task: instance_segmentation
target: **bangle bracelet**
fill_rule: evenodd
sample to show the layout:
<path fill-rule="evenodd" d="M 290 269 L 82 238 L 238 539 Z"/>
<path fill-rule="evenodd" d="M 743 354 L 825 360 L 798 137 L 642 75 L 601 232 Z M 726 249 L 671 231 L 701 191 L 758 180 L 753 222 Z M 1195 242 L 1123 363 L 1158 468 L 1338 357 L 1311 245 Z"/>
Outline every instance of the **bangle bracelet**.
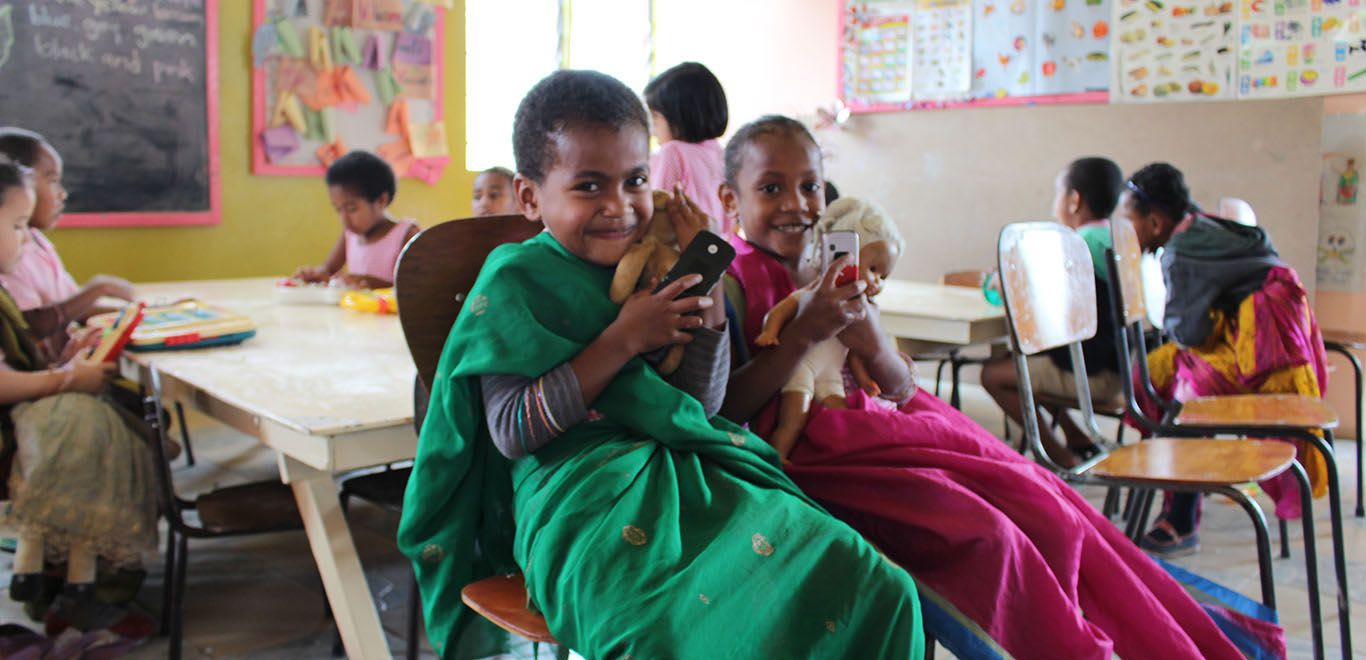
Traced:
<path fill-rule="evenodd" d="M 50 396 L 62 393 L 68 390 L 74 381 L 75 376 L 74 365 L 68 364 L 51 370 L 55 373 L 62 373 L 62 378 L 53 391 L 48 394 Z"/>

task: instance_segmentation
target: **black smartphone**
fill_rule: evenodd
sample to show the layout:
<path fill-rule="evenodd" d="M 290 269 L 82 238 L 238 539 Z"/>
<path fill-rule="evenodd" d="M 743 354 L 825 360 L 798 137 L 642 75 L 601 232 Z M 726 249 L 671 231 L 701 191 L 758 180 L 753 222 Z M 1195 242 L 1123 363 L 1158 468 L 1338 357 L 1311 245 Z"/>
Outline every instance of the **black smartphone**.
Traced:
<path fill-rule="evenodd" d="M 702 282 L 684 291 L 677 298 L 705 296 L 720 278 L 735 257 L 735 250 L 727 241 L 713 233 L 704 230 L 700 232 L 683 252 L 676 263 L 659 283 L 655 290 L 656 293 L 673 281 L 691 274 L 700 274 L 703 278 Z"/>

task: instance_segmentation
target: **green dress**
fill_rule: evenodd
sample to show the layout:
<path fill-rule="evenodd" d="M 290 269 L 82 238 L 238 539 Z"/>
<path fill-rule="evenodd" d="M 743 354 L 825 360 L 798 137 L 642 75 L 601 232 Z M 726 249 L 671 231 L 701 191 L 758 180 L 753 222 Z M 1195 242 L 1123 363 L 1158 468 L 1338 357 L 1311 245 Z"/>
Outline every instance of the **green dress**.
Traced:
<path fill-rule="evenodd" d="M 460 603 L 461 587 L 495 572 L 524 571 L 531 605 L 542 612 L 557 639 L 589 658 L 853 657 L 918 658 L 924 653 L 919 607 L 911 577 L 799 491 L 780 469 L 776 454 L 763 440 L 719 417 L 708 420 L 696 399 L 664 382 L 642 359 L 632 359 L 591 405 L 600 418 L 574 426 L 538 452 L 511 463 L 497 452 L 489 438 L 478 377 L 489 373 L 537 377 L 581 352 L 619 313 L 606 294 L 613 271 L 579 260 L 545 232 L 525 243 L 500 247 L 490 255 L 446 344 L 439 365 L 399 528 L 399 546 L 415 563 L 430 638 L 442 658 L 487 653 L 488 627 Z"/>

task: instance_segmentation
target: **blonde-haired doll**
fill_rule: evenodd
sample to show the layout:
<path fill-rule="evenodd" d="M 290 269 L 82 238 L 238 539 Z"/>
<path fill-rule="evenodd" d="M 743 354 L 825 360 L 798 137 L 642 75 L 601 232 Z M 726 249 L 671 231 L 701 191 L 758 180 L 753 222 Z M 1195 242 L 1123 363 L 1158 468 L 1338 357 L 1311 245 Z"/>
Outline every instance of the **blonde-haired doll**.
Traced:
<path fill-rule="evenodd" d="M 778 421 L 769 441 L 785 461 L 804 428 L 813 398 L 828 407 L 845 407 L 843 371 L 846 361 L 858 385 L 873 397 L 882 393 L 857 356 L 850 355 L 846 346 L 835 336 L 810 348 L 782 390 Z M 867 283 L 866 294 L 870 300 L 880 292 L 882 284 L 904 250 L 904 242 L 895 225 L 881 208 L 872 202 L 852 197 L 842 197 L 831 204 L 817 222 L 818 235 L 841 231 L 853 231 L 859 235 L 858 275 Z M 782 327 L 796 315 L 803 298 L 812 295 L 812 287 L 805 287 L 796 291 L 773 307 L 765 316 L 762 330 L 755 342 L 757 346 L 776 346 Z"/>

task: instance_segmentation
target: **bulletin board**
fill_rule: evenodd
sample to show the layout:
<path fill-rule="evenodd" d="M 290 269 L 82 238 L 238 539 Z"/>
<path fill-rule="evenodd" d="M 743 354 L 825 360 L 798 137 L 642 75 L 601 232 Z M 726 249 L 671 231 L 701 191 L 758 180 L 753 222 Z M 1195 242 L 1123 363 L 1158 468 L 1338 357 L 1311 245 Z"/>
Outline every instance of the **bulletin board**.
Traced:
<path fill-rule="evenodd" d="M 839 74 L 841 99 L 854 112 L 973 106 L 1107 102 L 1109 86 L 1110 0 L 921 0 L 914 2 L 876 0 L 844 3 Z"/>
<path fill-rule="evenodd" d="M 398 174 L 434 184 L 450 160 L 443 116 L 444 11 L 448 0 L 254 0 L 253 67 L 253 172 L 258 175 L 319 176 L 333 160 L 351 150 L 368 150 L 384 158 Z"/>

